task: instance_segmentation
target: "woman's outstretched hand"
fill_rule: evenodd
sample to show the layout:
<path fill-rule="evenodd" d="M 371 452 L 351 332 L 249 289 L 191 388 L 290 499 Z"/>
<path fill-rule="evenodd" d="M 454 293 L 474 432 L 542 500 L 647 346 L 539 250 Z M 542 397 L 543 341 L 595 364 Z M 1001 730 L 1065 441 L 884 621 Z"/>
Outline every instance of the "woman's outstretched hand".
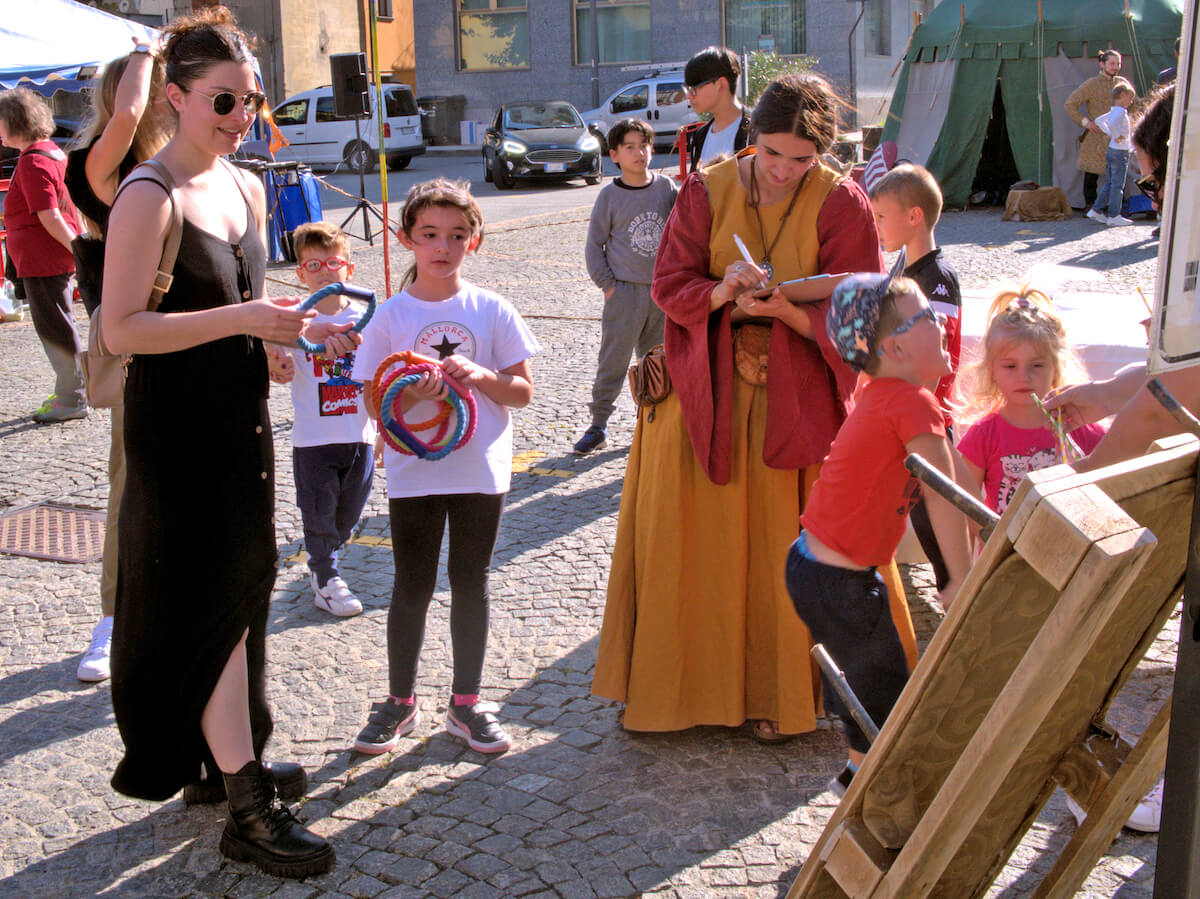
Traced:
<path fill-rule="evenodd" d="M 304 299 L 300 297 L 285 297 L 270 299 L 263 298 L 244 302 L 239 306 L 243 320 L 243 332 L 269 342 L 287 345 L 294 344 L 307 323 L 313 319 L 316 313 L 312 310 L 301 312 L 294 308 Z"/>

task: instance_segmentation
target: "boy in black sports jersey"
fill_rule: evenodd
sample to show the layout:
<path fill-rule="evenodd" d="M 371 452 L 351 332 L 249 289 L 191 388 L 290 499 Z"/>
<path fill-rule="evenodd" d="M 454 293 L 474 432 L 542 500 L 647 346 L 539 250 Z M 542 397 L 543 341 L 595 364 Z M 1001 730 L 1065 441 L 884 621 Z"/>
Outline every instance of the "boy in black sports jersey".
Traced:
<path fill-rule="evenodd" d="M 937 247 L 934 232 L 942 207 L 942 194 L 934 177 L 923 167 L 907 163 L 898 165 L 877 181 L 869 193 L 883 249 L 888 252 L 902 251 L 897 263 L 904 275 L 917 283 L 935 311 L 944 315 L 947 346 L 951 359 L 952 373 L 939 381 L 934 392 L 943 408 L 949 435 L 953 425 L 947 402 L 952 392 L 961 349 L 961 297 L 957 272 L 943 257 L 941 249 Z M 922 499 L 910 511 L 910 518 L 923 550 L 933 566 L 939 591 L 943 589 L 949 578 L 928 518 L 925 504 Z"/>

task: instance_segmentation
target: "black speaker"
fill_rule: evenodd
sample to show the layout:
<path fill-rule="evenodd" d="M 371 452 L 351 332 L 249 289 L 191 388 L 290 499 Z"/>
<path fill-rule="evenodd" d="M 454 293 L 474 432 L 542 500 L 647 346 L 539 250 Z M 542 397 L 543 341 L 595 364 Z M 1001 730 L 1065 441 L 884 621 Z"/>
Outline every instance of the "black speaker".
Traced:
<path fill-rule="evenodd" d="M 331 54 L 330 63 L 335 115 L 340 119 L 366 118 L 370 116 L 370 109 L 368 97 L 368 83 L 365 52 Z"/>

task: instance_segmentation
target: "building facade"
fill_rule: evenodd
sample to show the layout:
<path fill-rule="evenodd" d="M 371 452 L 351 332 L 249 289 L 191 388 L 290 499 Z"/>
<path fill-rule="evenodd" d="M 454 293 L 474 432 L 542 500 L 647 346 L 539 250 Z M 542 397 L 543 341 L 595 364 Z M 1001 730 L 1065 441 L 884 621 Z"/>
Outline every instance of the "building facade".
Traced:
<path fill-rule="evenodd" d="M 498 103 L 518 99 L 566 99 L 585 111 L 638 75 L 626 67 L 678 63 L 709 44 L 723 44 L 739 52 L 764 49 L 783 55 L 806 54 L 818 58 L 817 70 L 848 96 L 853 78 L 861 122 L 883 117 L 880 98 L 890 93 L 893 72 L 906 47 L 914 10 L 924 11 L 922 0 L 771 0 L 595 0 L 599 70 L 594 84 L 592 66 L 593 0 L 412 0 L 417 42 L 416 79 L 423 95 L 463 95 L 468 119 L 486 120 Z M 853 26 L 854 64 L 850 50 Z"/>

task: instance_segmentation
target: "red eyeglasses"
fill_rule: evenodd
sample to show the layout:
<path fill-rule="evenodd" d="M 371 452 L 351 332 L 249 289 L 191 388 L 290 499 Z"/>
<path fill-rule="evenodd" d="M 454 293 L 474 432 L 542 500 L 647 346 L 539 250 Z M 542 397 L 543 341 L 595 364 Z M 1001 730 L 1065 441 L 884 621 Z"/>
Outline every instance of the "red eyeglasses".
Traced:
<path fill-rule="evenodd" d="M 337 272 L 348 264 L 348 260 L 336 256 L 332 256 L 324 260 L 310 259 L 300 264 L 305 271 L 313 274 L 320 272 L 322 268 L 326 268 L 332 272 Z"/>

